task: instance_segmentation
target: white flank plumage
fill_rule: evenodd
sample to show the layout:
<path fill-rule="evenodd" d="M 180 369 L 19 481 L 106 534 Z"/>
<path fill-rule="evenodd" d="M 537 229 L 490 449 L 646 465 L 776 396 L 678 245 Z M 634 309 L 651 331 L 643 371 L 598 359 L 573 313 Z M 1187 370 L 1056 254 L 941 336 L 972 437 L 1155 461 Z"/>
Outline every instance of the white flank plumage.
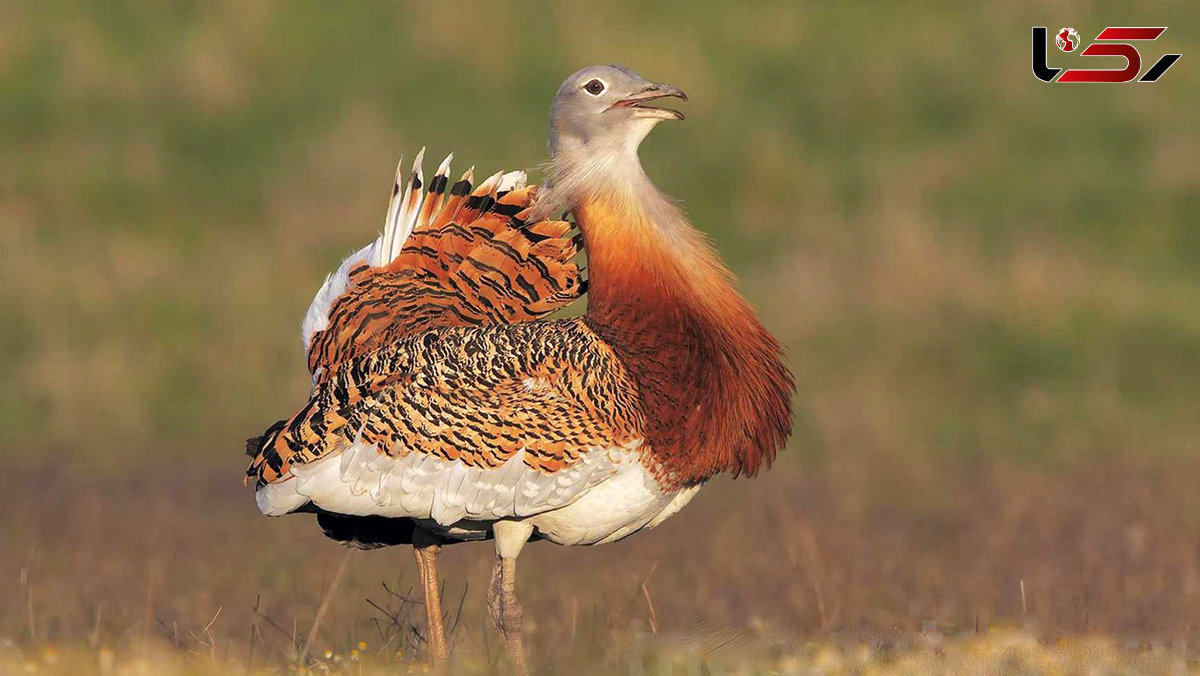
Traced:
<path fill-rule="evenodd" d="M 292 468 L 291 478 L 261 487 L 257 493 L 258 506 L 265 515 L 282 515 L 310 501 L 322 509 L 342 514 L 415 518 L 437 531 L 454 532 L 463 539 L 475 539 L 469 532 L 481 527 L 485 536 L 488 523 L 498 519 L 525 518 L 547 539 L 562 544 L 594 544 L 618 540 L 641 529 L 655 526 L 690 501 L 700 486 L 665 492 L 637 459 L 638 441 L 628 447 L 596 448 L 581 454 L 579 463 L 550 475 L 528 467 L 524 451 L 516 454 L 500 467 L 491 470 L 470 467 L 464 463 L 416 453 L 393 456 L 379 452 L 375 446 L 356 440 L 339 454 Z"/>
<path fill-rule="evenodd" d="M 356 262 L 374 260 L 375 252 L 381 244 L 376 240 L 345 258 L 336 271 L 327 276 L 314 298 L 302 322 L 302 332 L 301 339 L 306 356 L 314 334 L 329 328 L 329 312 L 334 301 L 345 292 L 349 281 L 349 272 Z"/>

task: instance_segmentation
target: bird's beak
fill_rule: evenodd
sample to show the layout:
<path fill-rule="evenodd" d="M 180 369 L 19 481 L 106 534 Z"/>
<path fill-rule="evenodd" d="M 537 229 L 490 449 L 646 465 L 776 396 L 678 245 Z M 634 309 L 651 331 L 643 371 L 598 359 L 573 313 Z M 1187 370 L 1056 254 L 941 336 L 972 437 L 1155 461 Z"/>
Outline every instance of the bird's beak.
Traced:
<path fill-rule="evenodd" d="M 678 111 L 646 105 L 647 102 L 667 97 L 674 97 L 687 102 L 687 96 L 682 90 L 669 84 L 657 83 L 649 83 L 642 90 L 619 101 L 611 107 L 616 108 L 633 108 L 633 117 L 667 120 L 681 120 L 685 118 L 684 114 Z"/>

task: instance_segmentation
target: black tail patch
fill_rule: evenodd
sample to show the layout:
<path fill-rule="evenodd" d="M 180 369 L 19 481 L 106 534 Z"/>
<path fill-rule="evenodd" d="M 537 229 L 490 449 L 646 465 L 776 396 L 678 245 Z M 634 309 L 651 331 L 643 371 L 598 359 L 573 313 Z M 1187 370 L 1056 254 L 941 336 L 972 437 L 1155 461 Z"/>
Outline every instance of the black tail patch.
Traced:
<path fill-rule="evenodd" d="M 374 516 L 357 516 L 345 515 L 329 512 L 313 507 L 317 517 L 317 522 L 326 536 L 347 546 L 362 549 L 373 549 L 382 547 L 412 544 L 415 525 L 411 519 L 405 518 Z"/>

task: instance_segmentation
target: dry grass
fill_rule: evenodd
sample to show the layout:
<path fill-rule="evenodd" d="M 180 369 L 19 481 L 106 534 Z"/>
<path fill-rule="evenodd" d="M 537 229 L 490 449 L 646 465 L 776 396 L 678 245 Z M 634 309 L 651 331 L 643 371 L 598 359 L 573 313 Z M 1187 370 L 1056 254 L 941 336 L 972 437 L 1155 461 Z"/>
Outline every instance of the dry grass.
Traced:
<path fill-rule="evenodd" d="M 842 674 L 869 674 L 875 676 L 897 676 L 940 673 L 977 675 L 1102 673 L 1107 674 L 1195 674 L 1199 665 L 1178 649 L 1160 646 L 1120 644 L 1104 636 L 1088 635 L 1047 643 L 1022 630 L 1002 629 L 947 638 L 932 632 L 901 644 L 836 643 L 816 641 L 790 646 L 754 646 L 753 655 L 747 655 L 747 641 L 730 641 L 726 635 L 707 643 L 688 635 L 677 641 L 644 641 L 637 653 L 611 660 L 606 673 L 651 674 L 697 673 Z M 0 668 L 18 673 L 74 674 L 81 673 L 152 675 L 239 673 L 278 673 L 286 670 L 281 666 L 247 666 L 244 661 L 215 659 L 199 662 L 158 646 L 122 653 L 105 648 L 62 650 L 50 647 L 32 651 L 0 650 Z M 382 656 L 363 641 L 346 654 L 329 652 L 306 667 L 288 666 L 286 673 L 309 674 L 429 674 L 427 666 L 404 661 L 402 656 Z M 598 673 L 595 664 L 560 663 L 545 668 L 556 673 Z M 456 661 L 453 665 L 454 674 L 492 673 L 487 662 Z"/>
<path fill-rule="evenodd" d="M 703 491 L 695 504 L 654 532 L 595 549 L 531 545 L 521 559 L 520 583 L 532 653 L 539 669 L 620 669 L 631 658 L 657 665 L 704 649 L 707 659 L 784 669 L 859 661 L 862 650 L 902 673 L 913 665 L 980 658 L 980 665 L 1009 663 L 1007 650 L 986 650 L 992 641 L 1017 646 L 1013 664 L 1076 663 L 1093 645 L 1095 660 L 1185 660 L 1195 656 L 1193 627 L 1200 626 L 1200 500 L 1194 490 L 1200 474 L 1198 462 L 1104 458 L 1053 469 L 993 461 L 932 463 L 920 468 L 850 451 L 845 455 L 806 460 L 799 479 L 795 460 L 754 481 L 719 482 Z M 372 665 L 420 664 L 422 620 L 416 599 L 414 563 L 404 549 L 346 553 L 321 537 L 309 516 L 261 519 L 231 474 L 173 476 L 165 472 L 103 479 L 42 471 L 10 474 L 3 479 L 6 555 L 0 562 L 3 587 L 0 635 L 12 652 L 42 665 L 41 650 L 59 650 L 68 664 L 109 654 L 119 663 L 166 659 L 183 670 L 252 663 L 259 668 L 294 666 L 309 646 L 310 667 L 329 662 L 324 652 Z M 500 656 L 482 601 L 492 554 L 487 543 L 448 547 L 442 571 L 455 653 L 465 670 L 484 670 Z M 36 500 L 22 492 L 37 484 Z"/>

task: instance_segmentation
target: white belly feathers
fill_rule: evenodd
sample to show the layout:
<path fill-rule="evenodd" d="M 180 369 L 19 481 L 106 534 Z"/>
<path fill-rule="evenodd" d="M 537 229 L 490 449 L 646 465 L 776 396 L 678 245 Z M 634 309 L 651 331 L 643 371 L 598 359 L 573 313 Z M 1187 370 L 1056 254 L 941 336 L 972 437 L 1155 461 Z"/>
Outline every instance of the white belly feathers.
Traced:
<path fill-rule="evenodd" d="M 598 448 L 584 453 L 574 465 L 549 475 L 526 466 L 523 450 L 496 469 L 483 469 L 414 452 L 396 457 L 383 454 L 368 444 L 354 443 L 341 453 L 291 468 L 291 476 L 259 488 L 255 498 L 262 513 L 273 516 L 289 513 L 310 502 L 327 511 L 351 515 L 373 515 L 413 518 L 453 539 L 471 540 L 485 537 L 492 520 L 527 520 L 543 538 L 565 545 L 597 544 L 618 540 L 641 529 L 654 526 L 680 510 L 700 487 L 664 491 L 639 460 L 640 441 L 624 447 Z"/>

